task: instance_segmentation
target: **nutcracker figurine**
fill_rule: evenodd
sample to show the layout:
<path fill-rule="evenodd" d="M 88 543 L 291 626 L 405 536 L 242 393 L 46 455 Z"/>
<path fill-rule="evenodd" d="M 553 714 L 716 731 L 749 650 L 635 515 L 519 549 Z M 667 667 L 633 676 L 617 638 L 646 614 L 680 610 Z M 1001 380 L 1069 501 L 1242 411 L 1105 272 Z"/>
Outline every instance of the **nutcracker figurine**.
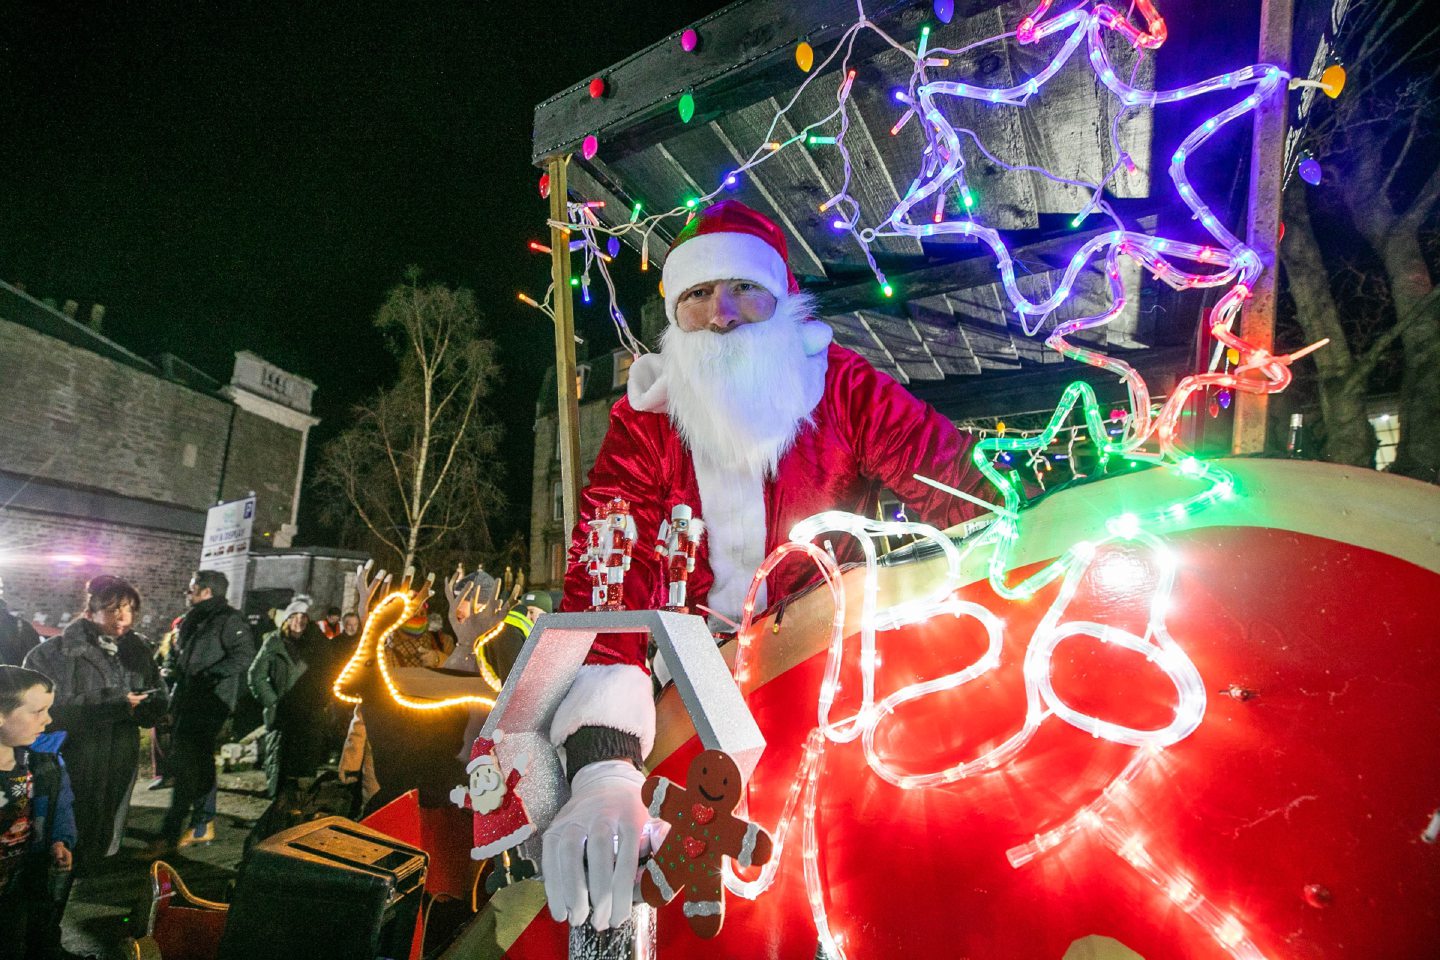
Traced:
<path fill-rule="evenodd" d="M 692 508 L 685 504 L 678 504 L 673 508 L 671 518 L 661 523 L 655 545 L 656 555 L 664 559 L 667 574 L 668 590 L 667 609 L 681 613 L 689 612 L 686 605 L 688 578 L 696 565 L 696 551 L 704 533 L 703 520 L 692 516 Z"/>
<path fill-rule="evenodd" d="M 587 548 L 583 556 L 587 570 L 593 582 L 592 607 L 598 611 L 611 611 L 623 609 L 623 579 L 630 566 L 632 550 L 637 533 L 628 502 L 621 498 L 615 498 L 600 508 L 595 518 L 589 521 Z"/>

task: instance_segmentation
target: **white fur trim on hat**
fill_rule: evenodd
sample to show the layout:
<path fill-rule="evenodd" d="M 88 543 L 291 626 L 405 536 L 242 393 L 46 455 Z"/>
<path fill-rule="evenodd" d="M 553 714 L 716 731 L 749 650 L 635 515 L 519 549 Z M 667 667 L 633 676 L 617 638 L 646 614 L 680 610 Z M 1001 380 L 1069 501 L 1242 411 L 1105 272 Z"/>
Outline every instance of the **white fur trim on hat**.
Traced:
<path fill-rule="evenodd" d="M 655 710 L 650 677 L 641 667 L 624 664 L 592 664 L 582 666 L 565 697 L 557 709 L 550 730 L 550 740 L 556 747 L 562 747 L 569 736 L 585 726 L 607 727 L 637 736 L 640 742 L 642 756 L 647 756 L 653 747 L 655 735 Z"/>
<path fill-rule="evenodd" d="M 715 232 L 695 235 L 670 251 L 665 261 L 662 274 L 667 318 L 674 323 L 676 306 L 683 292 L 699 284 L 723 280 L 747 280 L 758 284 L 779 299 L 789 292 L 789 276 L 786 263 L 774 247 L 758 236 L 741 232 Z"/>

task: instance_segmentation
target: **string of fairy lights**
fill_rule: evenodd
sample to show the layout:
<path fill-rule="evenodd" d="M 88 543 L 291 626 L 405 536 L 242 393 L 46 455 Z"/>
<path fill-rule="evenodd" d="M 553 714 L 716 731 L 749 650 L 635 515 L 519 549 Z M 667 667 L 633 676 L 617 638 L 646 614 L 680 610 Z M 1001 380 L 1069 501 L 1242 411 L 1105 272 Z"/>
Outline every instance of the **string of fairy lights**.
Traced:
<path fill-rule="evenodd" d="M 1143 876 L 1236 960 L 1262 959 L 1241 918 L 1203 893 L 1183 869 L 1151 854 L 1126 818 L 1128 792 L 1164 749 L 1190 735 L 1203 720 L 1207 696 L 1197 668 L 1165 628 L 1178 562 L 1163 536 L 1195 512 L 1238 495 L 1230 474 L 1181 450 L 1177 428 L 1184 406 L 1197 391 L 1275 393 L 1289 385 L 1291 363 L 1324 343 L 1279 356 L 1237 337 L 1232 327 L 1262 270 L 1260 257 L 1224 225 L 1188 179 L 1187 164 L 1221 128 L 1252 113 L 1286 89 L 1309 85 L 1338 96 L 1344 77 L 1328 71 L 1323 82 L 1297 80 L 1275 65 L 1253 64 L 1172 90 L 1146 90 L 1134 85 L 1142 57 L 1165 44 L 1166 25 L 1151 0 L 1135 0 L 1128 11 L 1090 1 L 1051 17 L 1051 0 L 1044 0 L 1013 30 L 956 50 L 930 47 L 928 26 L 913 49 L 894 40 L 857 6 L 857 18 L 817 67 L 808 43 L 797 50 L 797 63 L 810 75 L 777 114 L 761 144 L 711 192 L 647 217 L 636 203 L 627 222 L 607 226 L 586 203 L 569 203 L 569 221 L 550 225 L 570 231 L 587 254 L 576 284 L 588 301 L 593 269 L 611 292 L 610 314 L 624 346 L 642 352 L 615 300 L 601 238 L 613 257 L 620 237 L 638 233 L 642 270 L 648 269 L 649 236 L 661 222 L 689 216 L 786 148 L 834 148 L 845 171 L 839 190 L 819 205 L 834 229 L 852 237 L 870 266 L 882 298 L 896 292 L 869 249 L 881 237 L 961 236 L 989 247 L 1002 288 L 1026 336 L 1050 327 L 1044 343 L 1068 358 L 1107 371 L 1125 382 L 1128 402 L 1104 415 L 1092 386 L 1071 383 L 1043 427 L 1031 431 L 976 425 L 973 463 L 993 485 L 1000 502 L 984 504 L 995 520 L 961 545 L 924 524 L 825 513 L 800 523 L 757 572 L 745 605 L 734 672 L 743 693 L 751 694 L 756 590 L 776 564 L 795 554 L 811 557 L 831 591 L 835 610 L 827 663 L 817 703 L 817 717 L 775 829 L 776 853 L 758 876 L 747 881 L 727 870 L 726 885 L 739 896 L 755 898 L 774 882 L 797 816 L 806 888 L 820 944 L 830 958 L 845 958 L 845 931 L 836 929 L 827 902 L 816 816 L 826 746 L 859 741 L 871 772 L 902 789 L 934 789 L 1001 768 L 1019 755 L 1043 723 L 1057 721 L 1136 750 L 1132 760 L 1097 799 L 1008 853 L 1017 870 L 1083 831 L 1095 837 Z M 996 669 L 1005 640 L 1003 623 L 985 607 L 956 598 L 965 559 L 986 554 L 989 585 L 1004 600 L 1024 600 L 1058 581 L 1057 594 L 1024 649 L 1025 715 L 1017 732 L 986 753 L 926 771 L 903 769 L 879 753 L 876 733 L 904 703 L 960 687 Z M 1098 183 L 1084 183 L 1005 163 L 988 150 L 974 131 L 955 127 L 943 107 L 967 98 L 1001 108 L 1024 108 L 1082 48 L 1095 77 L 1122 107 L 1110 126 L 1117 162 Z M 1027 502 L 1014 465 L 1027 465 L 1041 484 L 1053 458 L 1075 462 L 1077 441 L 1101 464 L 1164 465 L 1196 484 L 1194 493 L 1146 513 L 1112 517 L 1101 540 L 1082 541 L 1016 584 L 1009 581 Z M 987 225 L 966 175 L 968 149 L 1007 170 L 1024 169 L 1090 191 L 1073 224 L 1099 214 L 1113 226 L 1080 244 L 1048 294 L 1032 301 L 1019 289 L 1014 259 L 999 231 Z M 1218 345 L 1210 370 L 1186 376 L 1162 402 L 1153 401 L 1143 377 L 1128 363 L 1070 339 L 1119 317 L 1128 299 L 1118 262 L 1125 256 L 1174 289 L 1224 289 L 1205 322 Z M 899 111 L 892 133 L 916 122 L 925 133 L 913 180 L 899 202 L 876 218 L 851 192 L 852 166 L 846 145 L 856 71 L 849 66 L 856 38 L 871 32 L 910 59 L 910 81 L 892 95 Z M 1176 192 L 1210 240 L 1196 244 L 1129 228 L 1104 197 L 1105 184 L 1134 161 L 1121 150 L 1116 133 L 1121 114 L 1209 95 L 1244 93 L 1190 131 L 1170 158 L 1166 169 Z M 1083 635 L 1134 653 L 1169 678 L 1176 698 L 1170 722 L 1157 729 L 1134 729 L 1072 708 L 1053 689 L 1050 666 L 1060 644 Z M 940 616 L 974 618 L 989 636 L 985 653 L 962 670 L 900 688 L 877 701 L 877 633 Z M 1096 622 L 1064 619 L 1072 598 L 1118 547 L 1139 553 L 1154 584 L 1147 625 L 1139 634 Z M 831 532 L 852 535 L 866 553 L 858 661 L 860 705 L 850 717 L 832 717 L 847 653 L 843 632 L 846 598 L 833 557 L 816 542 Z M 877 542 L 896 535 L 930 541 L 944 555 L 946 574 L 929 594 L 894 606 L 879 605 Z M 959 55 L 1010 40 L 1023 45 L 1056 44 L 1047 66 L 1017 84 L 996 88 L 941 75 Z M 774 133 L 809 84 L 839 59 L 835 109 L 780 141 Z M 1102 270 L 1109 301 L 1099 313 L 1053 323 L 1084 269 L 1097 262 Z M 1105 43 L 1116 36 L 1135 59 L 1118 64 Z M 935 0 L 937 16 L 947 23 L 954 5 Z M 554 289 L 542 300 L 520 299 L 549 313 Z M 593 136 L 583 148 L 588 159 L 599 147 Z M 1067 453 L 1048 453 L 1058 440 Z"/>

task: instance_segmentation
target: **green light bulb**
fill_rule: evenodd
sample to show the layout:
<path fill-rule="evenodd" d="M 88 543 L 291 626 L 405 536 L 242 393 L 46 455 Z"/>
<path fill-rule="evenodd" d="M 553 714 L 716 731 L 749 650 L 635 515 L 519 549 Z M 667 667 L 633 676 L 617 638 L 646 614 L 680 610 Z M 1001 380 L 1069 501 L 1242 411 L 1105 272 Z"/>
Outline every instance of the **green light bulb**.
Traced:
<path fill-rule="evenodd" d="M 893 286 L 887 282 L 883 284 L 881 289 L 884 296 L 888 298 L 894 296 L 894 292 Z"/>
<path fill-rule="evenodd" d="M 693 95 L 688 91 L 681 96 L 678 106 L 679 115 L 683 123 L 689 123 L 694 116 L 695 106 Z"/>

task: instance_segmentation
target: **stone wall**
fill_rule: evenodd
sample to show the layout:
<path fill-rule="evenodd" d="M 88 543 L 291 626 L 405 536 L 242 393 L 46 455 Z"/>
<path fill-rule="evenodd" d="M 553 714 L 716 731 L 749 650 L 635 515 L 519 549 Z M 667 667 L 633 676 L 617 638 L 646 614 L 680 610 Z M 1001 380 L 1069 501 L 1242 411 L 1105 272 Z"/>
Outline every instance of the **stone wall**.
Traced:
<path fill-rule="evenodd" d="M 258 546 L 270 546 L 281 525 L 290 522 L 302 437 L 302 433 L 237 407 L 235 417 L 221 499 L 233 500 L 242 498 L 253 490 L 258 498 L 252 541 Z"/>
<path fill-rule="evenodd" d="M 0 469 L 197 509 L 209 506 L 218 496 L 231 404 L 5 320 L 0 320 L 0 412 Z"/>
<path fill-rule="evenodd" d="M 184 591 L 199 562 L 202 537 L 103 522 L 33 513 L 12 507 L 0 512 L 0 576 L 4 579 L 6 602 L 16 612 L 42 615 L 51 626 L 82 610 L 85 581 L 104 572 L 131 580 L 142 595 L 142 607 L 136 629 L 147 634 L 163 632 L 173 618 L 186 610 Z"/>

